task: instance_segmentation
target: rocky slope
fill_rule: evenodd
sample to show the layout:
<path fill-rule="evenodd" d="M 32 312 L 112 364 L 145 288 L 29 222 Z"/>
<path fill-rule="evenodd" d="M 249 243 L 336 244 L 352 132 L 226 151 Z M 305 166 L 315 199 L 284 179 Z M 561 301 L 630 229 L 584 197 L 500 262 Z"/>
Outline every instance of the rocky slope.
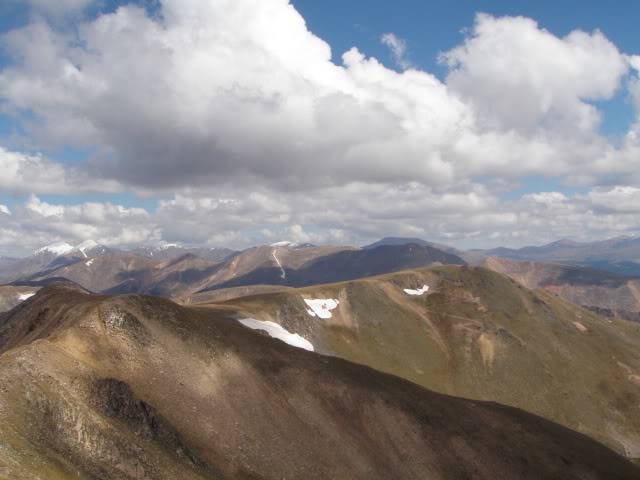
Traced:
<path fill-rule="evenodd" d="M 449 267 L 414 270 L 349 282 L 325 285 L 231 300 L 223 305 L 211 305 L 212 309 L 225 308 L 241 316 L 274 322 L 311 342 L 317 352 L 339 356 L 407 379 L 418 384 L 443 393 L 475 399 L 490 400 L 524 409 L 596 438 L 629 457 L 640 458 L 640 324 L 619 320 L 607 320 L 545 291 L 530 291 L 507 277 L 482 268 Z"/>
<path fill-rule="evenodd" d="M 76 479 L 280 479 L 284 478 L 415 479 L 484 479 L 507 478 L 554 479 L 636 479 L 640 469 L 589 438 L 522 411 L 489 403 L 454 398 L 427 391 L 409 382 L 336 358 L 325 357 L 292 347 L 242 326 L 224 312 L 209 308 L 185 308 L 158 298 L 134 296 L 108 297 L 90 295 L 75 286 L 48 287 L 0 319 L 0 478 L 61 480 Z"/>
<path fill-rule="evenodd" d="M 0 286 L 0 312 L 9 310 L 13 308 L 29 298 L 37 292 L 40 287 L 18 286 Z"/>

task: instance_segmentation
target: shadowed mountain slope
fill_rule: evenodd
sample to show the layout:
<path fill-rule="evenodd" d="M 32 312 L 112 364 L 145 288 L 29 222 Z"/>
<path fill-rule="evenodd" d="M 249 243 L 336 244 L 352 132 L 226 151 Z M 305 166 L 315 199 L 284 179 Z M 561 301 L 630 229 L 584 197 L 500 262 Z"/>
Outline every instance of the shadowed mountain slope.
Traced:
<path fill-rule="evenodd" d="M 361 247 L 364 249 L 376 248 L 380 246 L 398 246 L 412 244 L 422 246 L 430 246 L 451 254 L 460 256 L 463 252 L 447 245 L 426 241 L 418 238 L 408 237 L 385 237 L 371 244 Z"/>
<path fill-rule="evenodd" d="M 427 391 L 409 382 L 346 361 L 296 349 L 244 327 L 221 311 L 205 308 L 183 308 L 163 299 L 137 296 L 105 297 L 86 294 L 76 287 L 48 287 L 1 318 L 0 326 L 0 452 L 0 478 L 61 480 L 74 479 L 280 479 L 284 478 L 415 479 L 483 479 L 508 478 L 551 479 L 636 479 L 640 469 L 589 438 L 522 411 L 489 403 L 458 399 Z"/>
<path fill-rule="evenodd" d="M 409 271 L 354 281 L 231 300 L 222 306 L 243 316 L 277 323 L 311 342 L 317 352 L 339 356 L 402 377 L 439 392 L 470 398 L 496 401 L 527 410 L 594 437 L 632 458 L 640 456 L 640 324 L 620 320 L 607 320 L 544 291 L 530 291 L 503 275 L 481 268 L 447 266 Z M 333 299 L 325 305 L 329 311 L 322 318 L 310 309 L 307 301 Z M 430 289 L 422 295 L 415 295 L 424 284 Z"/>
<path fill-rule="evenodd" d="M 411 268 L 424 267 L 435 263 L 461 265 L 465 263 L 460 257 L 426 245 L 406 244 L 399 245 L 384 245 L 372 248 L 345 250 L 319 257 L 302 265 L 298 269 L 266 267 L 255 269 L 242 276 L 237 276 L 225 282 L 215 284 L 210 286 L 202 291 L 249 285 L 270 284 L 290 286 L 296 287 L 349 280 L 398 271 Z"/>

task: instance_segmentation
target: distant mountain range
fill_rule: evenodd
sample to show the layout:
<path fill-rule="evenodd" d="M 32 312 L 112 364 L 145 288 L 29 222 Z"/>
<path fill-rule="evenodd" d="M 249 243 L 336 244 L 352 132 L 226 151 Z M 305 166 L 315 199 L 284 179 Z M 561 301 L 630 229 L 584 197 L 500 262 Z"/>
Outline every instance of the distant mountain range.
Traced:
<path fill-rule="evenodd" d="M 59 273 L 65 273 L 64 268 L 74 265 L 86 264 L 89 268 L 100 258 L 104 257 L 112 261 L 127 259 L 133 263 L 127 268 L 131 270 L 133 264 L 143 265 L 145 259 L 153 262 L 168 261 L 189 254 L 195 255 L 207 261 L 218 262 L 223 260 L 238 252 L 229 249 L 219 248 L 192 248 L 169 244 L 165 244 L 157 246 L 143 246 L 128 250 L 117 249 L 105 246 L 90 240 L 75 246 L 65 243 L 52 244 L 38 249 L 31 255 L 23 258 L 10 258 L 0 257 L 0 282 L 11 282 L 19 279 L 42 278 L 54 276 L 64 276 Z M 119 266 L 114 266 L 112 270 L 117 270 Z"/>
<path fill-rule="evenodd" d="M 608 240 L 582 243 L 569 240 L 562 240 L 541 246 L 531 246 L 518 249 L 500 248 L 481 251 L 485 256 L 492 256 L 517 260 L 526 260 L 544 262 L 566 263 L 574 265 L 591 267 L 629 276 L 640 276 L 640 238 L 630 237 L 619 237 Z"/>
<path fill-rule="evenodd" d="M 435 264 L 465 264 L 464 260 L 455 255 L 424 244 L 408 243 L 357 248 L 340 246 L 320 246 L 279 242 L 273 245 L 256 247 L 239 252 L 222 249 L 207 249 L 185 248 L 174 245 L 165 245 L 156 248 L 142 247 L 126 251 L 108 248 L 94 243 L 74 247 L 65 243 L 42 248 L 29 257 L 7 262 L 0 271 L 1 278 L 10 285 L 36 287 L 48 284 L 53 279 L 68 279 L 93 292 L 113 294 L 120 293 L 143 293 L 171 298 L 188 303 L 192 297 L 200 292 L 209 292 L 225 289 L 262 285 L 293 287 L 346 280 Z"/>
<path fill-rule="evenodd" d="M 527 287 L 533 289 L 543 289 L 574 303 L 588 308 L 602 315 L 609 317 L 617 317 L 640 322 L 640 278 L 633 278 L 604 270 L 600 270 L 589 267 L 551 263 L 512 260 L 494 257 L 489 257 L 481 264 L 487 268 L 505 274 Z"/>
<path fill-rule="evenodd" d="M 486 257 L 496 257 L 522 261 L 532 261 L 550 263 L 557 263 L 585 267 L 589 267 L 631 277 L 640 277 L 640 238 L 623 236 L 601 241 L 587 242 L 580 242 L 564 239 L 540 246 L 529 246 L 516 249 L 503 247 L 482 250 L 478 249 L 465 251 L 441 244 L 426 241 L 419 238 L 387 237 L 363 248 L 371 248 L 383 245 L 405 245 L 411 243 L 424 246 L 430 246 L 463 258 L 467 263 L 480 264 Z"/>
<path fill-rule="evenodd" d="M 599 242 L 585 243 L 563 240 L 546 245 L 516 249 L 503 248 L 466 251 L 416 238 L 388 237 L 361 248 L 342 246 L 322 246 L 284 241 L 239 251 L 219 248 L 185 247 L 173 244 L 137 247 L 126 251 L 107 247 L 91 241 L 74 246 L 65 243 L 50 245 L 39 249 L 30 256 L 20 259 L 0 257 L 0 282 L 17 288 L 4 287 L 0 293 L 0 309 L 6 309 L 18 303 L 25 286 L 35 289 L 56 279 L 68 279 L 94 292 L 109 293 L 143 293 L 167 297 L 181 302 L 226 299 L 259 291 L 263 292 L 310 285 L 343 281 L 436 264 L 463 264 L 482 265 L 510 276 L 529 288 L 542 288 L 605 315 L 640 320 L 640 280 L 634 280 L 634 276 L 640 277 L 640 239 L 624 237 Z"/>

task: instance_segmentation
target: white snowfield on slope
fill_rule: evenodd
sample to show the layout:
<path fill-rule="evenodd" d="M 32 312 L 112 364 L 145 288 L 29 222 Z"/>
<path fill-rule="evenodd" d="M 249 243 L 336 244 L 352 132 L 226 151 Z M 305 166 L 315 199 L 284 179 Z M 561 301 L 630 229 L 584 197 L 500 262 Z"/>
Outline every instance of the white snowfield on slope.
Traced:
<path fill-rule="evenodd" d="M 429 289 L 429 286 L 425 285 L 423 285 L 423 287 L 416 290 L 412 289 L 404 289 L 404 292 L 409 295 L 418 296 L 424 295 Z"/>
<path fill-rule="evenodd" d="M 310 351 L 314 351 L 314 347 L 310 342 L 299 335 L 288 331 L 278 324 L 270 321 L 262 321 L 251 318 L 244 319 L 240 319 L 239 322 L 246 327 L 255 330 L 261 330 L 267 332 L 272 337 L 280 340 L 292 346 Z"/>
<path fill-rule="evenodd" d="M 307 312 L 310 316 L 314 317 L 318 317 L 323 319 L 327 319 L 332 318 L 331 311 L 338 307 L 339 301 L 335 299 L 304 299 L 304 301 L 308 307 Z"/>
<path fill-rule="evenodd" d="M 24 301 L 30 298 L 35 295 L 35 292 L 29 292 L 21 294 L 18 297 L 19 301 Z"/>

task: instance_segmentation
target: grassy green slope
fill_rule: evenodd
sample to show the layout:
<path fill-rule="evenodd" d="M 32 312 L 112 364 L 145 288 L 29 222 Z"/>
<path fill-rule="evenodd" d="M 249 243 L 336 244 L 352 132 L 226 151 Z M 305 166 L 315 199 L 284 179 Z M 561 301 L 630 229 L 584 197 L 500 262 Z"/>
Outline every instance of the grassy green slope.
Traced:
<path fill-rule="evenodd" d="M 310 340 L 318 351 L 339 356 L 402 377 L 439 392 L 476 399 L 492 400 L 527 410 L 594 437 L 630 457 L 640 457 L 640 325 L 620 320 L 611 322 L 546 292 L 528 290 L 505 276 L 480 268 L 437 267 L 294 291 L 232 300 L 223 307 L 239 311 L 239 315 L 275 321 Z M 309 317 L 302 298 L 339 298 L 340 305 L 327 320 Z M 407 296 L 402 289 L 419 287 L 425 283 L 432 288 L 426 296 Z"/>

